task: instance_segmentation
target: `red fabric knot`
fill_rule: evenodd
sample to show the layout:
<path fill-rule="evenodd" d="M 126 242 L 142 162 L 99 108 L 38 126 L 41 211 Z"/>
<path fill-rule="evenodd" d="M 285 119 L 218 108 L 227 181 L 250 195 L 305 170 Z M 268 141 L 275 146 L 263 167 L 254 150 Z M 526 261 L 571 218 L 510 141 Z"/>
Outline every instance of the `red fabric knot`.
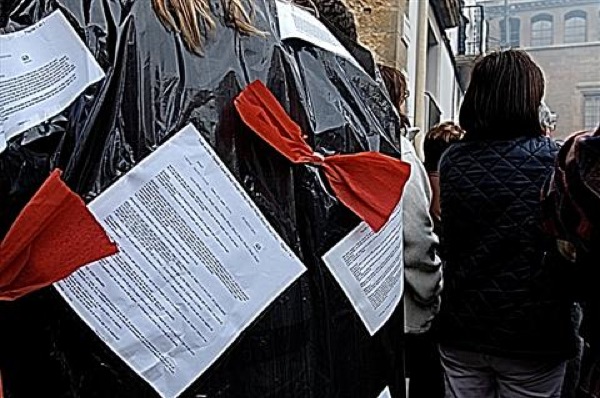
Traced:
<path fill-rule="evenodd" d="M 0 244 L 0 300 L 13 300 L 33 291 L 49 285 L 68 276 L 82 266 L 116 253 L 118 248 L 108 237 L 102 227 L 87 208 L 82 199 L 69 189 L 60 178 L 61 172 L 55 169 L 21 212 Z"/>
<path fill-rule="evenodd" d="M 319 161 L 315 163 L 318 164 L 320 164 L 324 162 L 326 158 L 324 157 L 326 156 L 317 152 L 313 152 L 313 156 L 319 159 Z"/>
<path fill-rule="evenodd" d="M 261 81 L 254 81 L 242 91 L 235 101 L 235 106 L 245 124 L 280 153 L 293 163 L 313 163 L 321 166 L 335 194 L 340 201 L 368 224 L 376 233 L 383 227 L 400 201 L 404 187 L 410 175 L 410 165 L 398 159 L 376 152 L 364 152 L 355 154 L 324 156 L 313 151 L 304 139 L 300 127 L 290 118 L 274 96 Z"/>

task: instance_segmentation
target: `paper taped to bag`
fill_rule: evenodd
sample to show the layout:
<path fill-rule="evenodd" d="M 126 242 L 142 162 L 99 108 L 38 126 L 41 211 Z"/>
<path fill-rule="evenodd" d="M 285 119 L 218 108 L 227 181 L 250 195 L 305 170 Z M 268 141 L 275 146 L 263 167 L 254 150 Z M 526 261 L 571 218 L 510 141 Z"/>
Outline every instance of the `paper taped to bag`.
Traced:
<path fill-rule="evenodd" d="M 164 397 L 176 397 L 206 370 L 260 313 L 306 269 L 275 232 L 211 148 L 195 128 L 189 125 L 160 147 L 90 204 L 90 208 L 119 246 L 120 253 L 77 272 L 56 286 L 75 310 L 117 354 Z"/>
<path fill-rule="evenodd" d="M 341 56 L 347 59 L 360 68 L 362 68 L 352 55 L 348 51 L 326 27 L 320 21 L 307 11 L 291 3 L 277 0 L 276 2 L 279 24 L 280 35 L 282 40 L 293 38 L 300 39 L 326 50 Z"/>
<path fill-rule="evenodd" d="M 0 111 L 0 154 L 6 147 L 6 142 L 17 135 L 59 113 L 69 106 L 87 87 L 103 78 L 104 73 L 92 55 L 61 12 L 56 11 L 49 16 L 24 30 L 0 36 Z"/>
<path fill-rule="evenodd" d="M 362 223 L 323 256 L 323 261 L 340 285 L 371 335 L 375 334 L 391 316 L 401 299 L 404 287 L 402 206 L 400 202 L 385 226 L 377 233 L 371 230 L 366 223 Z"/>

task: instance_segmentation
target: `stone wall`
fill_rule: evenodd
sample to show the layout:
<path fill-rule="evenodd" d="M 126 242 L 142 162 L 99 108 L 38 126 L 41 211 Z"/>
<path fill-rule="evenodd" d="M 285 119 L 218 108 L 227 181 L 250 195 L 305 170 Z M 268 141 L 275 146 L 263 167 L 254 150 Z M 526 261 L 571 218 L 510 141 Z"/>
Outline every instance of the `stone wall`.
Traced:
<path fill-rule="evenodd" d="M 408 6 L 408 0 L 346 0 L 355 16 L 358 28 L 359 41 L 373 51 L 376 57 L 377 61 L 402 70 L 406 68 L 407 46 L 402 40 L 404 16 Z"/>

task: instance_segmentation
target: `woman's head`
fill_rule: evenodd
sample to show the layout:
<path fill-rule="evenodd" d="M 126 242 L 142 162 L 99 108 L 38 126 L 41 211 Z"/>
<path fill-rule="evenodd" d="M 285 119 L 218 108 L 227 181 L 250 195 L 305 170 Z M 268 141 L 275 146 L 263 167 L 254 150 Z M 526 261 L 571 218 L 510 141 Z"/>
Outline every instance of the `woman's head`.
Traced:
<path fill-rule="evenodd" d="M 438 172 L 438 165 L 443 153 L 453 144 L 459 141 L 463 138 L 464 132 L 458 125 L 451 121 L 447 121 L 439 124 L 431 128 L 424 137 L 423 147 L 425 159 L 424 163 L 425 167 L 428 172 Z"/>
<path fill-rule="evenodd" d="M 402 72 L 394 68 L 382 64 L 378 64 L 378 68 L 381 74 L 383 80 L 392 102 L 400 113 L 403 104 L 408 96 L 408 92 L 406 79 Z"/>
<path fill-rule="evenodd" d="M 545 85 L 543 73 L 538 65 L 524 51 L 514 50 L 508 50 L 489 54 L 477 62 L 472 73 L 470 82 L 460 112 L 460 125 L 466 132 L 466 137 L 480 139 L 507 139 L 519 136 L 536 136 L 544 134 L 539 119 L 539 109 L 544 95 Z"/>
<path fill-rule="evenodd" d="M 382 64 L 377 65 L 391 100 L 399 115 L 402 126 L 408 127 L 410 126 L 410 122 L 406 113 L 405 106 L 405 102 L 409 95 L 406 78 L 402 72 L 394 68 L 386 66 Z"/>

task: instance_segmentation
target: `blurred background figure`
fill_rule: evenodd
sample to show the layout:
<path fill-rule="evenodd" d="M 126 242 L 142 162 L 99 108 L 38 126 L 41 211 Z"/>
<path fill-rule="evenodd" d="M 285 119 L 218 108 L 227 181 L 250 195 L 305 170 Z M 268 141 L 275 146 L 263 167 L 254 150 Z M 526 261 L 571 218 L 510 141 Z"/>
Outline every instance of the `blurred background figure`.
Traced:
<path fill-rule="evenodd" d="M 401 123 L 404 128 L 404 136 L 413 144 L 415 137 L 420 131 L 420 129 L 412 126 L 406 112 L 406 101 L 410 94 L 408 87 L 406 78 L 402 72 L 394 68 L 381 64 L 377 64 L 378 68 L 387 90 L 388 91 L 399 114 Z"/>
<path fill-rule="evenodd" d="M 544 131 L 548 136 L 552 136 L 556 129 L 557 115 L 551 111 L 543 100 L 539 109 L 539 113 L 540 123 Z"/>
<path fill-rule="evenodd" d="M 430 212 L 434 221 L 435 229 L 436 233 L 440 236 L 441 219 L 440 200 L 439 173 L 439 162 L 444 152 L 453 144 L 461 140 L 464 136 L 464 132 L 458 125 L 451 121 L 446 121 L 435 126 L 425 135 L 424 142 L 424 153 L 425 159 L 424 163 L 429 179 L 433 194 Z"/>
<path fill-rule="evenodd" d="M 596 284 L 600 279 L 600 268 L 598 264 L 600 241 L 600 125 L 595 132 L 580 132 L 569 137 L 560 151 L 552 177 L 548 180 L 543 193 L 543 205 L 546 229 L 555 237 L 561 253 L 570 261 L 571 266 L 565 277 L 570 279 L 573 293 L 580 301 L 583 308 L 583 322 L 580 329 L 585 344 L 578 389 L 576 398 L 600 398 L 600 295 Z"/>
<path fill-rule="evenodd" d="M 442 371 L 436 344 L 429 331 L 431 324 L 440 307 L 440 296 L 442 285 L 442 272 L 441 263 L 438 253 L 438 238 L 433 229 L 433 221 L 429 211 L 432 200 L 432 193 L 426 171 L 422 162 L 418 159 L 414 147 L 407 137 L 400 136 L 402 160 L 411 164 L 411 175 L 405 187 L 402 200 L 404 223 L 404 250 L 405 284 L 404 306 L 405 310 L 405 362 L 410 398 L 443 398 L 443 384 Z M 405 77 L 399 70 L 382 65 L 378 66 L 392 102 L 398 111 L 403 128 L 410 125 L 405 113 L 405 101 L 408 96 Z"/>
<path fill-rule="evenodd" d="M 410 122 L 406 113 L 406 100 L 409 96 L 406 78 L 402 72 L 394 68 L 381 64 L 377 64 L 378 68 L 386 88 L 394 105 L 399 113 L 402 125 L 408 127 L 410 126 Z"/>

